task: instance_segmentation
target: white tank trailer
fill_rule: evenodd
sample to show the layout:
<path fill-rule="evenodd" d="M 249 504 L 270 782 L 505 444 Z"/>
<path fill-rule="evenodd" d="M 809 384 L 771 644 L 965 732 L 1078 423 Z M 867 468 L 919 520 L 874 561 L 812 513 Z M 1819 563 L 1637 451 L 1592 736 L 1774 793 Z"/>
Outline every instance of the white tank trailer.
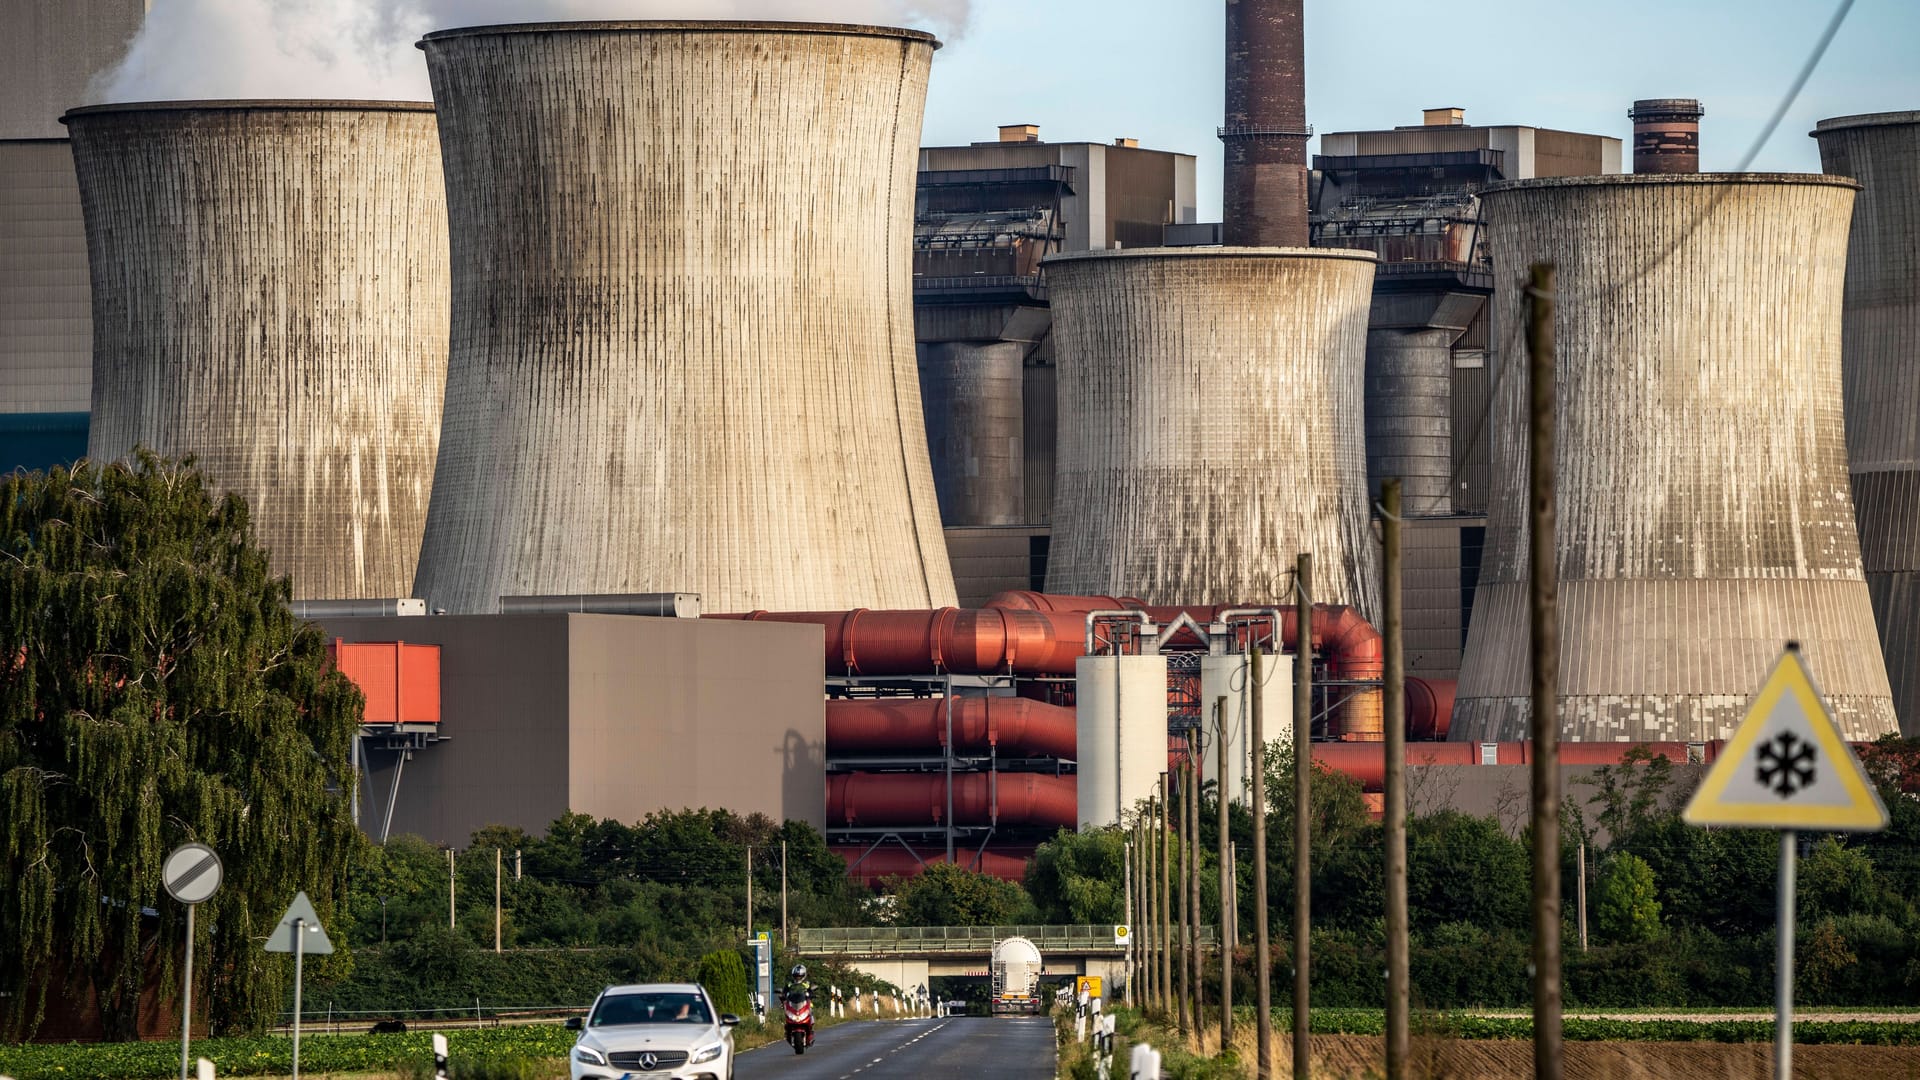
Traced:
<path fill-rule="evenodd" d="M 1897 712 L 1906 735 L 1920 735 L 1920 254 L 1920 111 L 1842 117 L 1818 122 L 1815 132 L 1826 173 L 1854 178 L 1864 185 L 1853 216 L 1845 291 L 1842 368 L 1849 463 L 1867 585 L 1873 602 Z"/>
<path fill-rule="evenodd" d="M 1584 741 L 1705 741 L 1728 737 L 1788 640 L 1797 640 L 1846 738 L 1869 740 L 1896 728 L 1861 561 L 1850 493 L 1841 408 L 1841 306 L 1854 182 L 1812 175 L 1708 174 L 1596 177 L 1525 181 L 1490 188 L 1483 197 L 1496 281 L 1522 281 L 1533 263 L 1557 264 L 1557 558 L 1559 575 L 1561 738 Z M 1495 294 L 1496 393 L 1491 420 L 1493 487 L 1488 538 L 1450 737 L 1466 741 L 1522 740 L 1529 728 L 1526 350 L 1522 289 Z"/>
<path fill-rule="evenodd" d="M 441 119 L 453 240 L 452 349 L 440 462 L 415 591 L 450 612 L 491 612 L 502 595 L 700 592 L 706 611 L 932 607 L 956 602 L 928 456 L 915 358 L 910 265 L 917 146 L 934 39 L 916 31 L 803 23 L 621 22 L 510 25 L 434 32 L 422 42 Z"/>
<path fill-rule="evenodd" d="M 1044 1010 L 1038 983 L 1043 969 L 1041 952 L 1029 939 L 1022 937 L 1009 937 L 995 943 L 991 956 L 991 1014 L 996 1015 L 1036 1015 Z"/>
<path fill-rule="evenodd" d="M 91 458 L 122 459 L 141 446 L 173 458 L 193 454 L 212 485 L 245 498 L 276 572 L 290 574 L 295 599 L 392 597 L 410 594 L 432 483 L 445 380 L 448 325 L 448 224 L 434 112 L 426 102 L 224 101 L 101 105 L 67 112 L 87 231 L 93 315 Z"/>
<path fill-rule="evenodd" d="M 1378 560 L 1368 497 L 1363 415 L 1364 359 L 1375 255 L 1355 249 L 1226 248 L 1107 250 L 1055 256 L 1046 261 L 1054 313 L 1060 425 L 1048 589 L 1058 593 L 1139 597 L 1151 604 L 1214 604 L 1289 599 L 1296 553 L 1311 552 L 1315 559 L 1314 601 L 1355 606 L 1370 620 L 1378 617 Z"/>

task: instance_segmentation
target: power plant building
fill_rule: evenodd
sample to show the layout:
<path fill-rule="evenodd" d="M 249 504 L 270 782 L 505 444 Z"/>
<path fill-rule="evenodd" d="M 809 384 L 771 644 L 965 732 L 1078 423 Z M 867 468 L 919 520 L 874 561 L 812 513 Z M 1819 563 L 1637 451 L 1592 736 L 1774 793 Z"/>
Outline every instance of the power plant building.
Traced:
<path fill-rule="evenodd" d="M 1855 528 L 1842 421 L 1841 311 L 1855 183 L 1816 175 L 1711 174 L 1547 179 L 1500 185 L 1481 193 L 1496 281 L 1519 280 L 1535 262 L 1556 264 L 1557 429 L 1556 467 L 1562 739 L 1581 741 L 1709 741 L 1729 736 L 1787 641 L 1797 641 L 1846 738 L 1863 742 L 1897 729 Z M 1526 488 L 1506 481 L 1491 490 L 1488 542 L 1450 737 L 1467 742 L 1524 738 L 1529 729 Z M 1522 298 L 1517 289 L 1495 294 L 1497 392 L 1489 423 L 1495 476 L 1524 477 L 1527 454 Z"/>
<path fill-rule="evenodd" d="M 1864 566 L 1902 729 L 1909 737 L 1920 735 L 1920 111 L 1842 117 L 1819 121 L 1815 131 L 1826 173 L 1855 179 L 1863 185 L 1852 220 L 1845 292 L 1842 369 L 1848 456 Z"/>
<path fill-rule="evenodd" d="M 997 142 L 921 149 L 915 214 L 914 299 L 920 381 L 935 482 L 959 599 L 973 606 L 1004 590 L 1039 589 L 1044 581 L 1050 541 L 1057 420 L 1052 320 L 1040 261 L 1055 253 L 1158 246 L 1165 228 L 1192 224 L 1196 216 L 1196 162 L 1194 156 L 1140 148 L 1135 141 L 1048 143 L 1033 124 L 1003 125 Z"/>
<path fill-rule="evenodd" d="M 935 40 L 918 32 L 798 23 L 639 22 L 534 24 L 435 32 L 422 41 L 440 115 L 453 241 L 451 357 L 439 465 L 414 594 L 454 614 L 493 611 L 502 595 L 698 591 L 708 611 L 927 607 L 953 603 L 954 593 L 935 497 L 913 351 L 911 264 L 915 152 Z"/>
<path fill-rule="evenodd" d="M 87 453 L 97 460 L 123 459 L 143 446 L 169 458 L 193 455 L 213 486 L 244 498 L 276 572 L 290 574 L 295 598 L 394 597 L 410 591 L 432 481 L 447 358 L 447 219 L 433 110 L 424 103 L 373 102 L 225 101 L 92 106 L 67 113 L 87 224 L 94 328 L 94 406 Z"/>

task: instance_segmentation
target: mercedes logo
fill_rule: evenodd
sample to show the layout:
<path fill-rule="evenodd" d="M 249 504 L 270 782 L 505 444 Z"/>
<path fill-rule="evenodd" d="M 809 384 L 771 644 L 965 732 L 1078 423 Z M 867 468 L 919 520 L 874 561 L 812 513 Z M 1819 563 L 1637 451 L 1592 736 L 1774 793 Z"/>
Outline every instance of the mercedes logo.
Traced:
<path fill-rule="evenodd" d="M 640 1055 L 639 1059 L 639 1063 L 642 1069 L 646 1071 L 652 1071 L 656 1069 L 658 1065 L 658 1060 L 657 1055 L 651 1052 L 645 1052 Z"/>

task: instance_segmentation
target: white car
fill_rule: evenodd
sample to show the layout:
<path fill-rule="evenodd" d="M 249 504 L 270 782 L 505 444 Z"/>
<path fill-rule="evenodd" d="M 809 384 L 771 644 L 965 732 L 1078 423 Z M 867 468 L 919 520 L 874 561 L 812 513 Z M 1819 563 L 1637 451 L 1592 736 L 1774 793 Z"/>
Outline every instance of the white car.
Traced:
<path fill-rule="evenodd" d="M 567 1020 L 567 1028 L 581 1032 L 569 1057 L 572 1080 L 732 1080 L 734 1063 L 733 1028 L 739 1017 L 719 1013 L 703 986 L 691 983 L 633 985 L 609 987 L 599 995 L 587 1017 Z"/>

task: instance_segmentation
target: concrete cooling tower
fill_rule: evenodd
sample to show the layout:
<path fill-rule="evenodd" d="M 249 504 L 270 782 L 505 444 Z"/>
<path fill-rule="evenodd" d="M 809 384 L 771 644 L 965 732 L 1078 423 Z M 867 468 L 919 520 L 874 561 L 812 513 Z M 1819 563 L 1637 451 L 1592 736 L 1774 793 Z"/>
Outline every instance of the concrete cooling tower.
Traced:
<path fill-rule="evenodd" d="M 1848 453 L 1867 584 L 1871 593 L 1898 712 L 1907 735 L 1920 735 L 1920 253 L 1920 111 L 1845 117 L 1820 121 L 1815 132 L 1827 173 L 1856 179 L 1865 186 L 1855 210 L 1848 255 L 1842 358 Z"/>
<path fill-rule="evenodd" d="M 1370 620 L 1378 615 L 1378 568 L 1367 490 L 1363 410 L 1364 355 L 1375 255 L 1350 249 L 1184 248 L 1092 252 L 1052 257 L 1047 263 L 1055 322 L 1060 425 L 1053 535 L 1047 585 L 1053 593 L 1139 597 L 1150 604 L 1209 604 L 1288 599 L 1296 553 L 1314 554 L 1314 601 L 1355 606 Z"/>
<path fill-rule="evenodd" d="M 63 117 L 70 131 L 86 222 L 93 302 L 94 350 L 89 457 L 116 460 L 143 446 L 167 456 L 195 455 L 212 484 L 245 498 L 277 572 L 291 574 L 294 598 L 371 598 L 409 595 L 432 485 L 447 358 L 447 225 L 434 113 L 425 103 L 232 101 L 108 105 L 76 109 Z"/>
<path fill-rule="evenodd" d="M 422 41 L 440 113 L 453 241 L 453 325 L 445 429 L 415 594 L 451 612 L 492 612 L 501 595 L 699 591 L 705 610 L 923 608 L 956 601 L 933 486 L 916 371 L 910 265 L 916 153 L 934 39 L 924 34 L 882 28 L 785 23 L 637 22 L 498 26 L 437 32 Z"/>
<path fill-rule="evenodd" d="M 1484 194 L 1495 281 L 1520 281 L 1534 262 L 1557 264 L 1558 440 L 1556 458 L 1562 739 L 1583 741 L 1708 741 L 1729 736 L 1787 641 L 1797 640 L 1846 737 L 1862 741 L 1896 729 L 1855 528 L 1841 413 L 1841 308 L 1849 220 L 1857 184 L 1805 175 L 1711 174 L 1602 177 L 1525 181 L 1494 187 Z M 1488 538 L 1450 736 L 1458 741 L 1525 739 L 1529 724 L 1526 493 L 1527 430 L 1522 289 L 1496 292 L 1497 389 L 1490 422 L 1494 476 Z"/>

